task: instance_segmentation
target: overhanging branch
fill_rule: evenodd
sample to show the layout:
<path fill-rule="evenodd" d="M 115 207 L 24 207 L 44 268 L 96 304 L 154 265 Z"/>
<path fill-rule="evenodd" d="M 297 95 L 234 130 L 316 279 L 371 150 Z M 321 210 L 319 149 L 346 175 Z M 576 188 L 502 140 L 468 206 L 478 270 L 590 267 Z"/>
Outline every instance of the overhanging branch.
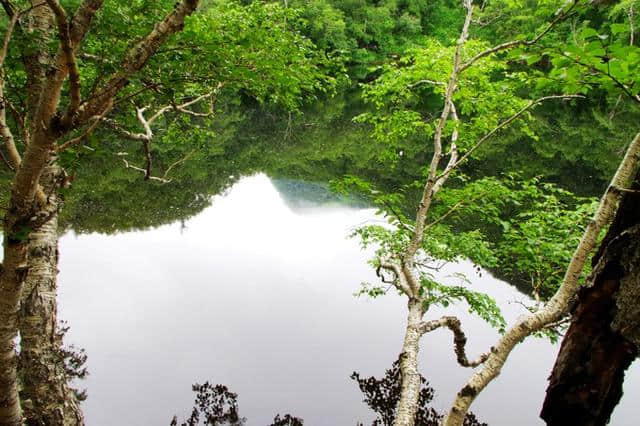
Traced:
<path fill-rule="evenodd" d="M 460 66 L 459 72 L 463 72 L 479 60 L 492 54 L 505 50 L 519 46 L 530 46 L 535 44 L 551 31 L 557 24 L 572 16 L 572 11 L 580 2 L 580 0 L 573 0 L 572 3 L 566 11 L 560 11 L 547 27 L 536 36 L 529 40 L 514 40 L 500 44 L 479 53 Z"/>
<path fill-rule="evenodd" d="M 487 133 L 481 138 L 457 161 L 436 178 L 437 181 L 446 179 L 450 173 L 462 163 L 468 159 L 470 155 L 474 152 L 485 142 L 501 130 L 509 125 L 514 121 L 524 114 L 524 113 L 538 104 L 547 100 L 558 99 L 564 100 L 584 98 L 582 95 L 553 95 L 539 98 L 531 102 Z"/>
<path fill-rule="evenodd" d="M 467 339 L 465 334 L 462 330 L 460 320 L 453 316 L 443 316 L 442 318 L 435 320 L 428 321 L 420 323 L 420 332 L 423 334 L 430 332 L 441 327 L 446 327 L 450 329 L 454 336 L 454 350 L 456 354 L 458 363 L 464 367 L 475 367 L 485 362 L 489 356 L 489 353 L 482 354 L 475 360 L 469 361 L 466 354 L 466 345 Z"/>

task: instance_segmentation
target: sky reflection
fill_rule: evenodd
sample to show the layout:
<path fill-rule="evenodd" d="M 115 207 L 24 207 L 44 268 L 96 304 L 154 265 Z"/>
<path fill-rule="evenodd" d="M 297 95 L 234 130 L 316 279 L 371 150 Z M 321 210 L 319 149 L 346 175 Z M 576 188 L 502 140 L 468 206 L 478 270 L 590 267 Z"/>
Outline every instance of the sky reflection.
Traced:
<path fill-rule="evenodd" d="M 167 425 L 173 415 L 184 416 L 192 404 L 191 383 L 208 381 L 224 384 L 239 395 L 240 414 L 248 418 L 248 425 L 267 425 L 277 413 L 290 413 L 304 419 L 306 425 L 351 425 L 372 418 L 354 382 L 348 378 L 352 371 L 379 376 L 391 365 L 401 347 L 406 303 L 395 294 L 374 301 L 352 297 L 361 281 L 377 280 L 356 240 L 345 238 L 354 226 L 375 218 L 373 210 L 329 204 L 292 209 L 265 174 L 244 178 L 224 195 L 215 197 L 211 206 L 183 225 L 178 223 L 147 231 L 112 235 L 66 235 L 61 239 L 60 316 L 71 324 L 69 341 L 88 350 L 90 375 L 84 383 L 90 395 L 84 406 L 88 425 Z M 492 425 L 542 425 L 537 416 L 557 349 L 540 339 L 531 339 L 517 349 L 501 375 L 473 405 L 478 417 Z M 424 337 L 421 356 L 422 372 L 436 390 L 435 407 L 443 410 L 471 371 L 456 366 L 451 335 L 442 329 Z M 453 308 L 461 317 L 469 338 L 469 357 L 486 350 L 498 334 L 483 323 L 471 317 L 462 306 Z M 524 298 L 518 291 L 486 274 L 475 276 L 469 263 L 453 266 L 468 273 L 477 288 L 489 292 L 502 303 Z M 637 366 L 627 384 L 627 394 L 611 424 L 632 425 L 638 412 L 631 402 L 640 394 Z M 523 311 L 517 303 L 507 304 L 505 315 L 510 321 Z M 428 317 L 437 317 L 443 312 L 432 310 Z"/>

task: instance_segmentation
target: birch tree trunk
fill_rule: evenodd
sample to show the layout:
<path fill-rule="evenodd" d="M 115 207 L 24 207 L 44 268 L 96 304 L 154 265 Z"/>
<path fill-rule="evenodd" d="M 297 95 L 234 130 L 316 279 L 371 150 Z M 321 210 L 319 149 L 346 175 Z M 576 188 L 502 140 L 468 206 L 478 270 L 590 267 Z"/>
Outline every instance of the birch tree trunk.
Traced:
<path fill-rule="evenodd" d="M 140 70 L 170 36 L 183 29 L 186 17 L 193 14 L 200 0 L 182 0 L 161 20 L 127 53 L 120 66 L 98 90 L 99 96 L 93 96 L 82 103 L 79 77 L 75 55 L 90 27 L 91 21 L 103 4 L 103 0 L 82 0 L 71 20 L 57 0 L 47 0 L 34 6 L 41 10 L 50 9 L 55 15 L 60 43 L 52 63 L 42 75 L 39 70 L 50 46 L 34 44 L 29 46 L 43 51 L 27 61 L 28 84 L 42 82 L 38 96 L 29 96 L 30 101 L 37 103 L 28 105 L 26 147 L 22 159 L 15 147 L 12 135 L 4 114 L 4 102 L 0 111 L 0 125 L 5 143 L 15 154 L 13 167 L 16 171 L 11 187 L 11 194 L 3 224 L 4 258 L 0 275 L 0 426 L 18 426 L 23 424 L 22 410 L 18 393 L 16 340 L 18 333 L 18 321 L 23 287 L 30 268 L 30 234 L 49 224 L 56 212 L 57 205 L 49 203 L 39 184 L 42 174 L 50 163 L 51 155 L 61 137 L 84 126 L 95 116 L 101 116 L 110 109 L 116 96 L 134 74 Z M 39 314 L 52 313 L 49 299 L 43 296 L 51 291 L 46 285 L 29 294 L 35 298 L 36 305 L 30 307 Z M 60 110 L 62 87 L 69 80 L 69 102 L 64 111 Z M 34 252 L 44 259 L 52 257 L 51 247 L 46 244 Z M 47 15 L 38 21 L 48 23 L 40 28 L 44 38 L 50 29 Z M 8 46 L 11 33 L 7 31 L 4 45 Z M 0 88 L 4 88 L 4 75 L 0 72 Z M 47 76 L 43 81 L 37 76 Z M 33 340 L 35 347 L 40 343 Z M 33 272 L 40 275 L 46 272 Z M 37 394 L 44 388 L 38 388 Z"/>
<path fill-rule="evenodd" d="M 567 312 L 579 289 L 579 280 L 585 263 L 595 247 L 601 230 L 611 222 L 617 213 L 621 193 L 625 191 L 636 172 L 640 155 L 640 133 L 638 133 L 631 143 L 599 205 L 598 209 L 587 227 L 567 269 L 564 279 L 556 293 L 544 307 L 532 314 L 519 318 L 496 343 L 482 368 L 474 373 L 456 396 L 448 413 L 442 421 L 442 426 L 461 426 L 471 405 L 480 392 L 494 379 L 499 375 L 512 350 L 527 337 L 558 319 Z"/>
<path fill-rule="evenodd" d="M 61 353 L 62 339 L 57 330 L 57 306 L 58 224 L 57 209 L 41 227 L 29 234 L 28 247 L 29 268 L 23 289 L 19 323 L 21 339 L 18 372 L 22 385 L 20 396 L 28 425 L 67 426 L 83 425 L 83 416 L 74 392 L 69 385 Z M 63 171 L 53 163 L 45 171 L 41 179 L 41 183 L 52 205 L 58 208 L 57 189 Z"/>
<path fill-rule="evenodd" d="M 19 308 L 21 290 L 27 269 L 26 263 L 27 243 L 18 239 L 12 239 L 7 231 L 11 229 L 5 225 L 4 240 L 4 257 L 0 283 L 0 425 L 17 426 L 22 425 L 22 416 L 20 404 L 18 397 L 18 386 L 16 370 L 17 364 L 17 359 L 15 347 L 15 342 L 17 326 L 17 315 Z"/>
<path fill-rule="evenodd" d="M 638 355 L 640 344 L 640 308 L 636 305 L 640 294 L 640 197 L 638 193 L 626 192 L 615 220 L 602 243 L 599 253 L 594 259 L 594 270 L 589 285 L 579 292 L 578 301 L 572 310 L 572 322 L 564 338 L 552 372 L 546 398 L 540 416 L 551 426 L 571 424 L 598 426 L 607 424 L 612 413 L 621 398 L 625 371 Z M 637 173 L 633 189 L 640 190 L 640 173 Z"/>
<path fill-rule="evenodd" d="M 404 341 L 400 358 L 401 386 L 400 398 L 397 405 L 394 426 L 413 426 L 415 422 L 415 417 L 419 398 L 421 382 L 418 367 L 419 342 L 422 335 L 420 328 L 424 311 L 421 301 L 410 297 L 408 304 L 408 315 Z"/>

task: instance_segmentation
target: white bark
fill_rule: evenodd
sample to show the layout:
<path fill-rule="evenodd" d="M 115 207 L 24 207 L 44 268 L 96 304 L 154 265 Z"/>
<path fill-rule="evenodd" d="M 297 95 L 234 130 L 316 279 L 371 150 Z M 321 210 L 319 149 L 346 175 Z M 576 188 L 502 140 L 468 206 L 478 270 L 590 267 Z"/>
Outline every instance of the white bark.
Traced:
<path fill-rule="evenodd" d="M 419 342 L 422 335 L 421 324 L 424 311 L 421 301 L 410 298 L 408 304 L 408 315 L 404 341 L 400 358 L 401 384 L 401 391 L 395 415 L 393 426 L 414 426 L 416 411 L 419 398 L 421 382 L 418 367 Z"/>
<path fill-rule="evenodd" d="M 595 247 L 599 235 L 603 228 L 609 224 L 617 211 L 617 206 L 621 192 L 619 188 L 626 189 L 637 167 L 640 156 L 640 133 L 638 133 L 630 145 L 619 167 L 602 199 L 598 208 L 593 218 L 587 227 L 567 269 L 562 283 L 552 299 L 541 309 L 530 315 L 520 318 L 504 335 L 493 348 L 487 360 L 481 369 L 475 373 L 458 393 L 449 412 L 442 422 L 443 426 L 461 426 L 465 416 L 476 397 L 499 373 L 514 347 L 528 336 L 560 318 L 568 309 L 570 303 L 579 288 L 579 278 L 583 271 L 585 263 Z"/>
<path fill-rule="evenodd" d="M 22 385 L 20 397 L 28 424 L 55 426 L 76 426 L 84 424 L 83 416 L 74 392 L 69 386 L 69 381 L 60 357 L 62 342 L 57 327 L 58 222 L 57 208 L 42 226 L 30 233 L 28 243 L 29 268 L 23 289 L 19 325 L 21 340 L 21 346 L 18 370 Z M 47 168 L 41 180 L 49 195 L 49 201 L 53 206 L 57 206 L 56 188 L 62 171 L 55 164 Z"/>

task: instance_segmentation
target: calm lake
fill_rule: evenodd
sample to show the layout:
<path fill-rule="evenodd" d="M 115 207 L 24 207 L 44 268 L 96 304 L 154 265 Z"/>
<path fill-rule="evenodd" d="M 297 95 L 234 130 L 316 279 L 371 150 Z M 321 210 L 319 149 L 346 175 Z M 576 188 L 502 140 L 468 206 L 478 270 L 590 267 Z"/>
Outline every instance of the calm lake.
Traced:
<path fill-rule="evenodd" d="M 402 298 L 391 293 L 377 300 L 353 297 L 361 282 L 378 280 L 366 262 L 372 254 L 361 250 L 357 240 L 347 238 L 352 228 L 366 222 L 380 220 L 373 209 L 344 205 L 328 197 L 302 198 L 291 183 L 271 179 L 262 173 L 243 177 L 223 194 L 213 197 L 210 206 L 190 219 L 144 231 L 118 233 L 111 235 L 66 233 L 60 240 L 60 317 L 72 325 L 66 341 L 87 349 L 90 376 L 80 385 L 88 389 L 89 399 L 83 404 L 88 425 L 168 425 L 174 413 L 184 419 L 193 404 L 192 383 L 222 383 L 238 394 L 240 413 L 250 425 L 268 425 L 276 414 L 290 413 L 305 420 L 306 425 L 355 425 L 356 421 L 371 421 L 372 416 L 350 374 L 381 376 L 397 357 L 403 337 L 406 306 Z M 536 419 L 558 347 L 533 337 L 517 348 L 500 376 L 472 406 L 479 419 L 495 426 L 544 424 Z M 436 391 L 434 407 L 443 412 L 471 371 L 456 365 L 451 333 L 439 330 L 424 337 L 421 355 L 421 371 Z M 525 310 L 518 302 L 528 297 L 485 272 L 479 277 L 468 263 L 452 265 L 443 273 L 466 272 L 476 288 L 494 296 L 503 307 L 508 323 Z M 629 372 L 623 399 L 612 420 L 613 425 L 636 425 L 640 416 L 640 370 L 636 364 Z M 470 317 L 462 305 L 446 310 L 461 317 L 469 338 L 468 349 L 470 358 L 489 348 L 498 334 L 479 319 Z M 427 314 L 430 319 L 443 313 L 435 309 Z M 306 184 L 297 181 L 296 189 Z"/>

